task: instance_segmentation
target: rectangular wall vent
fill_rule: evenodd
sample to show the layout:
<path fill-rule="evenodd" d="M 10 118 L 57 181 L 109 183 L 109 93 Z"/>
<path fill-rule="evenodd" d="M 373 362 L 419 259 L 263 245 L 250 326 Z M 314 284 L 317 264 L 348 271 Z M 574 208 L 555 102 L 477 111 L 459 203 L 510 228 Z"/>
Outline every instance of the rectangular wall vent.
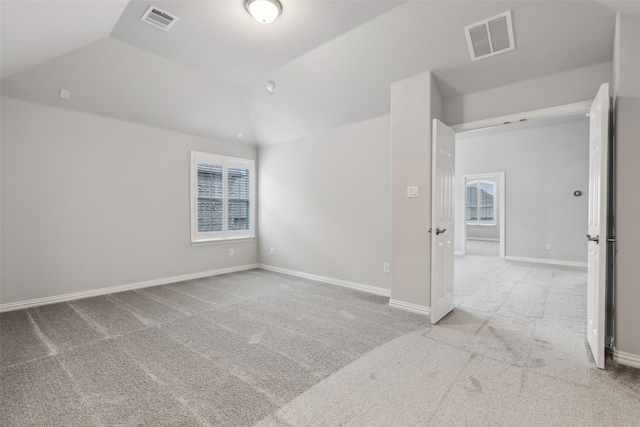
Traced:
<path fill-rule="evenodd" d="M 513 50 L 515 47 L 511 15 L 511 10 L 501 14 L 474 24 L 465 27 L 465 31 L 471 57 L 472 61 L 475 61 Z"/>
<path fill-rule="evenodd" d="M 141 18 L 141 22 L 142 21 L 161 29 L 165 31 L 169 30 L 175 23 L 179 18 L 168 13 L 154 6 L 150 6 L 146 11 Z"/>

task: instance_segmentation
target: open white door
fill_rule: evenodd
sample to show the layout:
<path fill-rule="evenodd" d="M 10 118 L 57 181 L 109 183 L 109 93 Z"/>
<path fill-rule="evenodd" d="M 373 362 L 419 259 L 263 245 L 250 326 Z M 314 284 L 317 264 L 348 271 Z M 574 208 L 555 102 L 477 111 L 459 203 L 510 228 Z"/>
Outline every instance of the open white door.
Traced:
<path fill-rule="evenodd" d="M 435 324 L 454 308 L 454 236 L 453 231 L 454 219 L 453 192 L 455 148 L 455 132 L 438 120 L 434 118 L 432 143 L 433 147 L 432 172 L 432 222 L 431 245 L 431 323 Z"/>
<path fill-rule="evenodd" d="M 607 212 L 608 162 L 609 110 L 610 109 L 609 84 L 605 83 L 600 88 L 592 104 L 590 111 L 589 175 L 588 247 L 588 302 L 587 313 L 588 341 L 598 368 L 604 369 L 605 321 L 606 269 Z"/>

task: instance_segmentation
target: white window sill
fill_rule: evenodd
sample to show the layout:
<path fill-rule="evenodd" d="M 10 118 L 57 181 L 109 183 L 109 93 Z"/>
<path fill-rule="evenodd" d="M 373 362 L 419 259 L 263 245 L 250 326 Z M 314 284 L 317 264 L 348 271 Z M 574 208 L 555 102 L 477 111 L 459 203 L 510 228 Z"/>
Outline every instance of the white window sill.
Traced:
<path fill-rule="evenodd" d="M 192 241 L 190 246 L 200 246 L 215 245 L 229 243 L 234 243 L 254 241 L 256 237 L 231 237 L 233 238 L 215 239 L 206 240 Z"/>

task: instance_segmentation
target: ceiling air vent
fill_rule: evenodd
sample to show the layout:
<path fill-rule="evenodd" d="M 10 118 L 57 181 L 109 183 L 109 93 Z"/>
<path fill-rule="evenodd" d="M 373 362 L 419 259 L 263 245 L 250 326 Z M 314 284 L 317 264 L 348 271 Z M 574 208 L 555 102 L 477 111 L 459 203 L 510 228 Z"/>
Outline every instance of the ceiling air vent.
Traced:
<path fill-rule="evenodd" d="M 515 48 L 511 15 L 511 10 L 501 14 L 474 24 L 465 27 L 465 31 L 471 57 L 472 61 L 475 61 L 513 50 Z"/>
<path fill-rule="evenodd" d="M 179 18 L 168 13 L 154 6 L 150 6 L 141 18 L 141 22 L 142 21 L 161 29 L 165 31 L 169 30 L 175 23 Z"/>

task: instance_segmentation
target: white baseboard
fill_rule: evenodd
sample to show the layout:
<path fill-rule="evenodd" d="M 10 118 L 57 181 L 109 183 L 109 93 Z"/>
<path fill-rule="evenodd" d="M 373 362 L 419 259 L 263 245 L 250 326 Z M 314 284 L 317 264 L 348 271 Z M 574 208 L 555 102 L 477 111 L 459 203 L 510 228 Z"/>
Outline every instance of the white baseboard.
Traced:
<path fill-rule="evenodd" d="M 613 360 L 620 364 L 637 368 L 640 368 L 640 355 L 637 355 L 618 351 L 614 351 L 613 356 Z"/>
<path fill-rule="evenodd" d="M 0 304 L 0 312 L 10 311 L 43 305 L 68 301 L 90 297 L 155 286 L 184 281 L 247 270 L 258 268 L 259 264 L 249 264 L 240 266 L 183 275 L 157 279 L 129 284 L 115 286 L 54 296 L 28 300 L 4 304 Z"/>
<path fill-rule="evenodd" d="M 458 255 L 461 256 L 466 254 L 462 251 L 454 251 L 454 255 Z"/>
<path fill-rule="evenodd" d="M 541 259 L 533 258 L 522 257 L 512 256 L 505 256 L 504 259 L 511 261 L 517 261 L 546 264 L 567 266 L 580 267 L 587 267 L 587 263 L 585 262 L 564 261 L 558 260 Z"/>
<path fill-rule="evenodd" d="M 430 316 L 431 312 L 429 307 L 419 305 L 392 299 L 389 300 L 389 305 L 393 307 L 425 315 Z"/>
<path fill-rule="evenodd" d="M 267 270 L 304 278 L 305 278 L 321 282 L 350 288 L 371 293 L 374 294 L 389 297 L 390 295 L 390 290 L 383 288 L 375 287 L 368 285 L 321 276 L 311 274 L 262 264 L 258 267 Z"/>

